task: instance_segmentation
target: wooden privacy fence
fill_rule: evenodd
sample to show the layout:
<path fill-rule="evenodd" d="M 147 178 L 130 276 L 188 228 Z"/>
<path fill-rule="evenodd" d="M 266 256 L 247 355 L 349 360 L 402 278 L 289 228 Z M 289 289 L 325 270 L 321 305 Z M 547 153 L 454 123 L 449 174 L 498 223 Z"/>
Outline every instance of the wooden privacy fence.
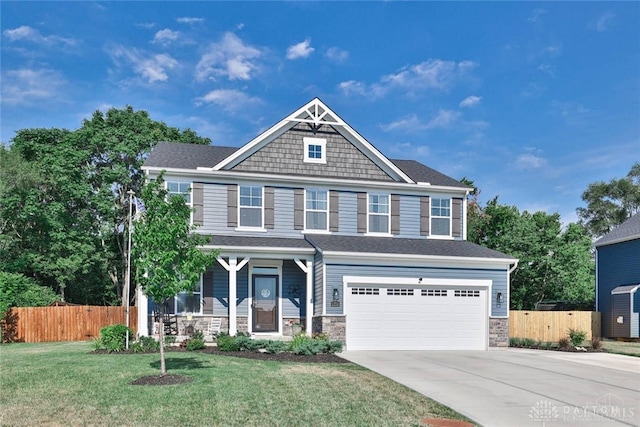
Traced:
<path fill-rule="evenodd" d="M 4 342 L 41 342 L 64 341 L 80 341 L 98 338 L 102 327 L 114 324 L 126 324 L 126 307 L 118 306 L 60 306 L 58 307 L 15 307 L 11 309 L 2 321 L 2 338 Z M 137 322 L 137 312 L 136 307 L 130 307 L 130 325 L 135 334 Z"/>
<path fill-rule="evenodd" d="M 601 312 L 579 311 L 510 311 L 509 318 L 509 337 L 528 338 L 544 342 L 557 342 L 560 338 L 568 336 L 569 329 L 584 331 L 587 334 L 586 339 L 591 340 L 593 336 L 601 336 Z"/>

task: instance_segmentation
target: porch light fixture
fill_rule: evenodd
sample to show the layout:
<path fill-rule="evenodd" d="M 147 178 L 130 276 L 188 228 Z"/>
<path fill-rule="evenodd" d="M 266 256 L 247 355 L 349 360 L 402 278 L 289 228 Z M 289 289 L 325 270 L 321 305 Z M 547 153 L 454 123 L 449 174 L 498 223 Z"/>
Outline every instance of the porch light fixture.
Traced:
<path fill-rule="evenodd" d="M 497 292 L 496 297 L 496 302 L 498 307 L 500 307 L 504 301 L 502 292 Z"/>
<path fill-rule="evenodd" d="M 339 290 L 337 288 L 333 288 L 333 294 L 332 292 L 333 300 L 334 301 L 339 301 Z"/>

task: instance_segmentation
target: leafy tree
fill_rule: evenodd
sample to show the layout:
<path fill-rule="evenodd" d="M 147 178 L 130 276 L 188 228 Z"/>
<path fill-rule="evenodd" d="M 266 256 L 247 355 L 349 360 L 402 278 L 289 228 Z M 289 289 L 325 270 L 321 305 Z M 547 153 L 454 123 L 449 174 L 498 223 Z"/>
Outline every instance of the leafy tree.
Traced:
<path fill-rule="evenodd" d="M 28 307 L 47 306 L 54 302 L 59 300 L 59 296 L 54 293 L 51 289 L 37 284 L 34 280 L 20 274 L 0 272 L 0 321 L 3 318 L 11 307 Z"/>
<path fill-rule="evenodd" d="M 136 111 L 130 106 L 123 109 L 111 109 L 105 113 L 97 111 L 75 131 L 56 129 L 25 129 L 17 131 L 10 148 L 0 148 L 0 271 L 21 273 L 58 292 L 68 301 L 93 304 L 111 304 L 121 300 L 126 267 L 125 236 L 128 211 L 127 191 L 131 189 L 139 194 L 143 179 L 141 164 L 157 141 L 167 141 L 209 144 L 209 139 L 199 137 L 189 129 L 182 131 L 151 119 L 145 111 Z"/>
<path fill-rule="evenodd" d="M 487 203 L 485 207 L 473 212 L 468 220 L 468 240 L 505 253 L 519 259 L 518 267 L 511 276 L 511 309 L 534 309 L 537 302 L 544 300 L 560 300 L 583 306 L 591 306 L 594 300 L 594 266 L 590 254 L 591 242 L 584 228 L 577 224 L 571 224 L 563 231 L 558 213 L 549 215 L 543 212 L 530 213 L 526 211 L 520 213 L 516 206 L 499 205 L 497 197 Z"/>
<path fill-rule="evenodd" d="M 592 237 L 597 238 L 607 233 L 627 219 L 640 211 L 640 163 L 635 163 L 625 178 L 613 179 L 608 182 L 600 181 L 589 184 L 582 196 L 583 201 L 587 204 L 587 207 L 578 208 L 577 212 L 581 222 L 588 230 Z"/>
<path fill-rule="evenodd" d="M 133 235 L 134 247 L 134 258 L 138 273 L 138 284 L 157 306 L 164 308 L 165 303 L 182 291 L 191 291 L 206 268 L 215 262 L 217 251 L 205 253 L 198 247 L 209 242 L 209 237 L 193 233 L 195 227 L 189 224 L 191 209 L 187 206 L 183 197 L 176 195 L 169 197 L 163 185 L 162 177 L 145 185 L 141 191 L 146 210 L 142 220 L 136 223 Z M 161 375 L 166 374 L 164 351 L 164 328 L 160 327 L 160 343 Z"/>

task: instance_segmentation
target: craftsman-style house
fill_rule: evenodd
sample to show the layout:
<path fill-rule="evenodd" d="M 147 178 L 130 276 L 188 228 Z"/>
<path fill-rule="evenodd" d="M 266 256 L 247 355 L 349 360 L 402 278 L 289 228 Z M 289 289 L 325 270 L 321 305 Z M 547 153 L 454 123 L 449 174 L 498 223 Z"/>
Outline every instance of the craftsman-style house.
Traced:
<path fill-rule="evenodd" d="M 322 332 L 345 342 L 347 349 L 481 349 L 508 345 L 509 276 L 518 260 L 466 241 L 467 186 L 414 160 L 390 160 L 321 101 L 315 98 L 240 148 L 169 143 L 158 143 L 142 167 L 150 180 L 163 171 L 168 191 L 184 194 L 193 209 L 192 220 L 199 232 L 212 237 L 204 250 L 221 249 L 217 263 L 208 269 L 192 293 L 179 294 L 168 309 L 179 317 L 179 328 L 195 327 L 204 330 L 212 319 L 221 319 L 222 331 L 232 334 L 242 330 L 258 337 L 291 336 L 292 324 L 302 323 L 307 334 Z M 139 314 L 153 311 L 142 293 L 138 296 Z M 149 333 L 151 322 L 140 314 L 139 331 Z"/>

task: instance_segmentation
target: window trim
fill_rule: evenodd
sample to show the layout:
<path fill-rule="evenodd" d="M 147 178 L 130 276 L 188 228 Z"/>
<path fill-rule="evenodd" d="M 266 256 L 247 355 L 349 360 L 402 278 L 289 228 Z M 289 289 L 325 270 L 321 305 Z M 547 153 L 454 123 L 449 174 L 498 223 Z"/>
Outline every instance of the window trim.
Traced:
<path fill-rule="evenodd" d="M 168 197 L 171 197 L 171 195 L 177 195 L 188 194 L 190 200 L 185 204 L 191 209 L 190 216 L 190 224 L 193 225 L 193 198 L 192 194 L 193 188 L 193 181 L 172 180 L 168 179 L 168 180 L 164 181 L 164 187 L 167 192 Z M 171 192 L 169 189 L 169 183 L 174 184 L 178 184 L 179 186 L 182 184 L 188 184 L 189 187 L 186 193 L 180 192 Z"/>
<path fill-rule="evenodd" d="M 377 236 L 392 236 L 391 231 L 391 195 L 388 193 L 367 193 L 367 230 L 366 235 Z M 387 213 L 372 213 L 370 210 L 371 196 L 382 196 L 386 197 L 387 201 Z M 370 218 L 372 215 L 383 216 L 387 216 L 387 231 L 370 231 Z"/>
<path fill-rule="evenodd" d="M 326 139 L 323 138 L 305 137 L 303 139 L 304 146 L 303 159 L 304 163 L 309 163 L 326 164 Z M 320 146 L 321 148 L 321 158 L 309 157 L 309 148 L 311 145 Z"/>
<path fill-rule="evenodd" d="M 196 286 L 197 289 L 199 286 L 199 291 L 193 291 L 192 295 L 199 294 L 199 302 L 200 300 L 199 308 L 200 308 L 199 312 L 187 312 L 189 311 L 179 312 L 178 309 L 178 299 L 180 295 L 188 294 L 187 291 L 182 291 L 177 294 L 174 298 L 174 313 L 179 316 L 196 315 L 203 315 L 203 274 L 201 274 L 198 283 Z"/>
<path fill-rule="evenodd" d="M 303 200 L 304 206 L 304 212 L 303 233 L 322 233 L 326 234 L 330 233 L 329 229 L 330 211 L 330 194 L 329 190 L 323 189 L 310 188 L 304 190 L 304 196 Z M 311 209 L 307 209 L 308 191 L 325 192 L 326 210 Z M 307 223 L 307 212 L 324 212 L 326 217 L 325 225 L 326 224 L 325 229 L 312 229 L 308 228 Z"/>
<path fill-rule="evenodd" d="M 265 224 L 265 187 L 261 185 L 247 184 L 238 184 L 237 201 L 237 225 L 236 230 L 266 231 Z M 241 225 L 241 214 L 243 208 L 253 209 L 257 209 L 257 207 L 249 206 L 241 206 L 241 195 L 243 187 L 252 187 L 261 189 L 261 204 L 260 208 L 261 214 L 261 224 L 258 226 L 251 226 Z"/>
<path fill-rule="evenodd" d="M 434 197 L 430 197 L 429 216 L 429 237 L 436 239 L 452 239 L 452 223 L 453 219 L 452 214 L 452 197 Z M 448 205 L 449 212 L 449 216 L 433 215 L 434 204 L 434 200 L 449 200 L 449 207 Z M 433 222 L 434 219 L 443 219 L 445 218 L 449 220 L 448 225 L 448 234 L 433 234 L 434 227 Z M 443 209 L 440 205 L 436 209 Z"/>

